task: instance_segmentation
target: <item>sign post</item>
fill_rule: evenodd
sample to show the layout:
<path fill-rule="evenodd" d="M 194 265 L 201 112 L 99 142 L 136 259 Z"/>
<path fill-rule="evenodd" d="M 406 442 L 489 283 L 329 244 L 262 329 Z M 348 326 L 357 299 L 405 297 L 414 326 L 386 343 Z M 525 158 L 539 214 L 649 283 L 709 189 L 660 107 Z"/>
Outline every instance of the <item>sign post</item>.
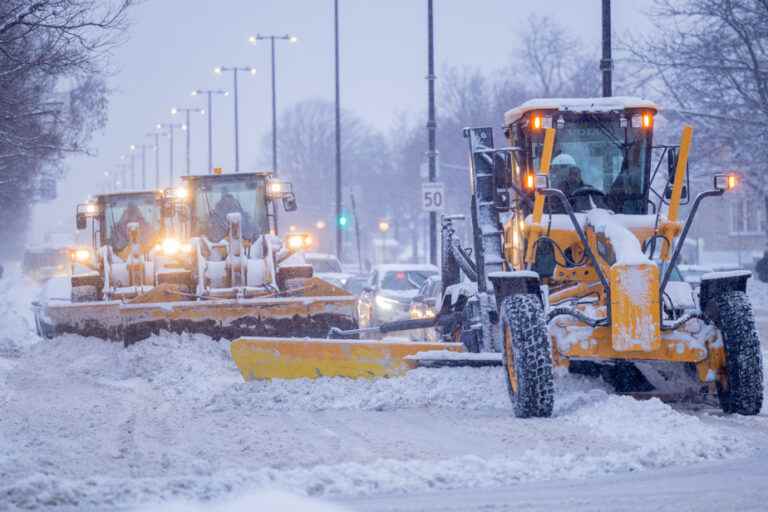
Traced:
<path fill-rule="evenodd" d="M 444 209 L 445 196 L 444 185 L 442 182 L 424 182 L 422 185 L 422 191 L 421 195 L 422 209 L 425 212 L 442 212 Z"/>

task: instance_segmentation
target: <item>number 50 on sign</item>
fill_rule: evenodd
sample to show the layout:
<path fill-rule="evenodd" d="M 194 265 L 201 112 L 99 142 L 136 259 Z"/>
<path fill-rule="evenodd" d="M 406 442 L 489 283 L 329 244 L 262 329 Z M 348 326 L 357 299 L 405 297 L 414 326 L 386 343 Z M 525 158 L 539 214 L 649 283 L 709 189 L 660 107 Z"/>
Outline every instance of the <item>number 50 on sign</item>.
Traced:
<path fill-rule="evenodd" d="M 422 184 L 422 210 L 428 212 L 433 212 L 443 211 L 444 207 L 444 201 L 445 195 L 443 183 L 432 183 L 426 182 Z"/>

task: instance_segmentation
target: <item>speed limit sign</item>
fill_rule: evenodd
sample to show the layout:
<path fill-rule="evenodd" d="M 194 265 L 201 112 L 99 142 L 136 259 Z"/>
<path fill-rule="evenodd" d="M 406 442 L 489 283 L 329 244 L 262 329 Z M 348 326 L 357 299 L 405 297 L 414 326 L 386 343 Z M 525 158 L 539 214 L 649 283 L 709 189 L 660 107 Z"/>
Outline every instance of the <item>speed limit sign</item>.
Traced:
<path fill-rule="evenodd" d="M 422 210 L 426 212 L 438 212 L 443 211 L 444 207 L 445 192 L 444 191 L 444 184 L 435 182 L 434 183 L 424 182 L 422 185 Z"/>

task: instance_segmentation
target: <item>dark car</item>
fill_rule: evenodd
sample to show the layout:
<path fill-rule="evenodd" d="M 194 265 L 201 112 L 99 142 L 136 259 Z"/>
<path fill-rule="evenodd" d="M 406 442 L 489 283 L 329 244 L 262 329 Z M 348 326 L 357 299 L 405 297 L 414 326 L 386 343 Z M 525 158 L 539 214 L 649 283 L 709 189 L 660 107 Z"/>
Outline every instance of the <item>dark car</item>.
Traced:
<path fill-rule="evenodd" d="M 441 278 L 436 275 L 428 278 L 421 286 L 416 296 L 412 299 L 410 307 L 410 318 L 415 320 L 418 319 L 427 319 L 434 318 L 437 314 L 439 310 L 442 297 L 443 289 Z M 429 341 L 439 341 L 440 335 L 436 328 L 426 328 L 414 331 L 414 337 L 418 339 L 425 339 Z"/>

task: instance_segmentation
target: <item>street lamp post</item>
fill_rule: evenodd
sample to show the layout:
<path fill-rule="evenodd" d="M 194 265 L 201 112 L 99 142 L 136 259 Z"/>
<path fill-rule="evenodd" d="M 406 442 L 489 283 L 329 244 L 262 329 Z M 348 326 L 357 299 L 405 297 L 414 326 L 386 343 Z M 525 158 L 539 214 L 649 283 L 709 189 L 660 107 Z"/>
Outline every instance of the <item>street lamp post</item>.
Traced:
<path fill-rule="evenodd" d="M 173 188 L 174 176 L 174 133 L 175 129 L 183 127 L 181 123 L 160 123 L 155 127 L 159 130 L 166 129 L 169 137 L 169 186 Z"/>
<path fill-rule="evenodd" d="M 148 137 L 152 137 L 154 140 L 154 145 L 153 145 L 155 153 L 155 188 L 158 189 L 160 188 L 160 175 L 159 152 L 159 147 L 160 149 L 159 140 L 160 136 L 164 136 L 166 133 L 159 131 L 150 132 L 145 135 Z"/>
<path fill-rule="evenodd" d="M 137 145 L 131 145 L 131 151 L 135 152 L 137 148 L 141 148 L 141 189 L 147 189 L 146 168 L 146 150 L 153 147 L 151 145 L 143 144 Z"/>
<path fill-rule="evenodd" d="M 116 185 L 123 190 L 127 189 L 127 171 L 128 165 L 126 161 L 126 156 L 121 154 L 120 159 L 121 161 L 117 165 L 119 172 L 119 177 Z"/>
<path fill-rule="evenodd" d="M 190 154 L 191 142 L 191 124 L 190 113 L 198 113 L 205 116 L 205 110 L 198 108 L 183 108 L 173 107 L 170 114 L 175 115 L 181 112 L 185 112 L 185 122 L 181 129 L 185 131 L 186 145 L 186 175 L 191 175 L 191 158 Z"/>
<path fill-rule="evenodd" d="M 342 208 L 341 185 L 342 181 L 341 174 L 341 134 L 340 111 L 340 73 L 339 64 L 340 60 L 339 55 L 339 17 L 338 0 L 334 0 L 334 38 L 335 42 L 334 51 L 335 73 L 335 198 L 336 218 L 340 217 Z M 336 254 L 340 261 L 342 257 L 343 243 L 341 226 L 337 222 L 336 229 Z"/>
<path fill-rule="evenodd" d="M 235 172 L 239 172 L 240 168 L 239 161 L 239 119 L 238 96 L 238 72 L 241 71 L 248 72 L 252 75 L 255 75 L 256 69 L 250 66 L 240 67 L 227 67 L 222 66 L 214 68 L 214 74 L 220 75 L 224 72 L 233 72 L 234 108 L 234 120 L 235 142 Z"/>
<path fill-rule="evenodd" d="M 266 35 L 258 34 L 249 38 L 250 44 L 255 44 L 259 41 L 264 40 L 269 40 L 271 45 L 271 77 L 272 99 L 272 169 L 275 176 L 278 174 L 277 151 L 277 127 L 276 104 L 276 73 L 275 69 L 276 65 L 275 40 L 285 40 L 295 44 L 298 40 L 297 36 L 287 35 Z"/>
<path fill-rule="evenodd" d="M 228 95 L 226 91 L 220 89 L 216 90 L 204 89 L 198 89 L 191 92 L 192 96 L 195 96 L 203 94 L 207 95 L 208 130 L 208 170 L 209 174 L 213 172 L 212 138 L 212 128 L 213 112 L 212 95 Z"/>

